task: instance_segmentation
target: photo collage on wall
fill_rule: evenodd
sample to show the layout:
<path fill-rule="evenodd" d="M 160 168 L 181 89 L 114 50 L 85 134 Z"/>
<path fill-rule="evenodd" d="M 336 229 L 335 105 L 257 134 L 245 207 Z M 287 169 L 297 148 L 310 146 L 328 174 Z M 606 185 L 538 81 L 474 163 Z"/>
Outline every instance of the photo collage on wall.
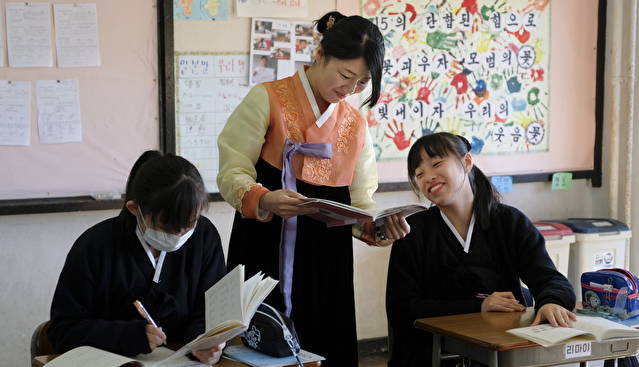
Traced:
<path fill-rule="evenodd" d="M 258 18 L 253 18 L 251 30 L 250 75 L 249 83 L 252 85 L 284 78 L 294 74 L 298 63 L 309 64 L 313 61 L 313 53 L 319 44 L 320 36 L 314 29 L 314 25 L 310 22 L 293 22 L 274 19 Z"/>

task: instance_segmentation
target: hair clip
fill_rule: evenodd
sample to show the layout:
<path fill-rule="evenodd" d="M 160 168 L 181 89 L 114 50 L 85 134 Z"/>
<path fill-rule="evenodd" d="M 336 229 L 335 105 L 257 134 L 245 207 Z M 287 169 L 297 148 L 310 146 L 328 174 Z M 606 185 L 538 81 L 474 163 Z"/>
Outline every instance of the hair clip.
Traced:
<path fill-rule="evenodd" d="M 331 15 L 328 20 L 326 24 L 326 28 L 327 30 L 331 28 L 334 24 L 335 22 L 335 18 Z"/>

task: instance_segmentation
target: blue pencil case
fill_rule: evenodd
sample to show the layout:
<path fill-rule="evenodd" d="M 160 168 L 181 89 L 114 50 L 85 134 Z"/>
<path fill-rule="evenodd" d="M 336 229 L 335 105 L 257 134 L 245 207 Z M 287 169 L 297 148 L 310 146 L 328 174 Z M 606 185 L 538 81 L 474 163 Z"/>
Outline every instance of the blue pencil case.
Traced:
<path fill-rule="evenodd" d="M 613 315 L 623 320 L 639 315 L 639 288 L 638 290 L 639 279 L 628 270 L 619 268 L 603 269 L 596 271 L 582 273 L 581 278 L 582 298 L 583 308 L 589 310 L 600 313 Z"/>

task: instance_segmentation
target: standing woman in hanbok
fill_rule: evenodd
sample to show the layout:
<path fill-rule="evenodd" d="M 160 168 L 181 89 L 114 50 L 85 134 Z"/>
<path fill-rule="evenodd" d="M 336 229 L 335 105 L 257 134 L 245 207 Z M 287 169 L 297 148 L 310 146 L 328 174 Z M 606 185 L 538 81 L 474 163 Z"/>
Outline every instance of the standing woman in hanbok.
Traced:
<path fill-rule="evenodd" d="M 326 357 L 325 366 L 357 366 L 357 342 L 354 300 L 352 235 L 372 246 L 385 246 L 406 235 L 410 230 L 403 216 L 395 215 L 388 219 L 381 231 L 376 231 L 373 223 L 329 228 L 305 215 L 317 210 L 299 207 L 304 197 L 329 199 L 367 209 L 374 207 L 372 196 L 377 188 L 377 172 L 374 153 L 365 117 L 344 98 L 362 92 L 370 82 L 372 93 L 364 103 L 372 107 L 379 97 L 384 53 L 383 36 L 374 24 L 359 16 L 346 17 L 338 12 L 330 12 L 317 21 L 317 29 L 323 36 L 315 61 L 310 67 L 300 67 L 291 78 L 255 85 L 230 117 L 218 140 L 220 169 L 217 180 L 221 195 L 237 210 L 230 240 L 228 259 L 229 270 L 238 264 L 245 264 L 248 276 L 260 270 L 280 280 L 280 287 L 267 298 L 267 302 L 290 315 L 293 320 L 303 348 Z"/>

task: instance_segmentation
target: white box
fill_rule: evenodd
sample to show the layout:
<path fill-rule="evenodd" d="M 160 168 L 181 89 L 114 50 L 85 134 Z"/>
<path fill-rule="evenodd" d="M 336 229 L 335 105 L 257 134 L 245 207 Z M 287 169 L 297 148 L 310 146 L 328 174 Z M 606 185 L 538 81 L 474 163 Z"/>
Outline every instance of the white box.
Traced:
<path fill-rule="evenodd" d="M 597 233 L 575 233 L 576 241 L 570 248 L 569 279 L 575 290 L 578 301 L 581 301 L 581 284 L 580 282 L 581 274 L 585 272 L 608 268 L 628 268 L 629 258 L 629 242 L 631 235 L 631 230 L 626 231 L 621 231 Z"/>
<path fill-rule="evenodd" d="M 547 238 L 546 236 L 546 249 L 551 259 L 559 272 L 568 277 L 570 253 L 571 244 L 575 242 L 576 238 L 575 235 L 565 235 Z"/>

